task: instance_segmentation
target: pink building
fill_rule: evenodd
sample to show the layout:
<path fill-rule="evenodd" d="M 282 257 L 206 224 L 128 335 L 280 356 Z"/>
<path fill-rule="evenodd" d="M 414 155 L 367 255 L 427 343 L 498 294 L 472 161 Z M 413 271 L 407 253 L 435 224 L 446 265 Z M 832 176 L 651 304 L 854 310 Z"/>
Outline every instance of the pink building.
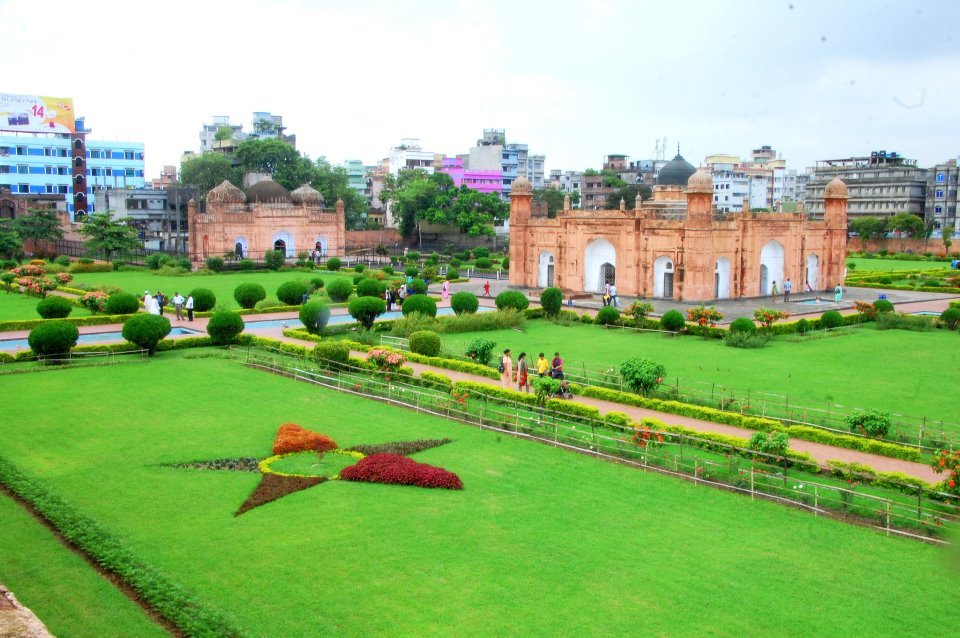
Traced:
<path fill-rule="evenodd" d="M 464 169 L 461 158 L 444 158 L 440 171 L 451 176 L 456 187 L 463 185 L 483 193 L 491 193 L 502 194 L 502 170 L 472 170 Z"/>

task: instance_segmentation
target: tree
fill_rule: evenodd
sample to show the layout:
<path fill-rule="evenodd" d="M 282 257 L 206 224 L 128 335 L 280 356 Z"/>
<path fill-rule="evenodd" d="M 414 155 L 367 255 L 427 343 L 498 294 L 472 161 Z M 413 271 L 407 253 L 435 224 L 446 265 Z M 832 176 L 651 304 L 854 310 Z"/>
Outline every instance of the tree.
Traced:
<path fill-rule="evenodd" d="M 6 219 L 0 219 L 0 254 L 7 259 L 17 259 L 22 255 L 23 249 L 21 237 L 14 227 L 12 220 Z"/>
<path fill-rule="evenodd" d="M 665 374 L 665 368 L 662 364 L 640 357 L 633 357 L 624 361 L 620 366 L 620 373 L 625 383 L 637 393 L 648 396 L 653 392 L 662 381 Z"/>
<path fill-rule="evenodd" d="M 310 170 L 300 161 L 304 159 L 293 146 L 282 140 L 274 138 L 265 139 L 249 139 L 241 143 L 237 148 L 236 159 L 242 171 L 266 173 L 272 174 L 275 180 L 289 190 L 294 189 L 304 182 L 300 181 L 295 184 L 291 182 L 285 183 L 285 178 L 300 170 Z"/>
<path fill-rule="evenodd" d="M 226 180 L 238 187 L 242 184 L 242 173 L 234 167 L 231 159 L 221 153 L 207 152 L 183 161 L 180 168 L 180 180 L 183 184 L 197 187 L 201 200 L 205 200 L 208 192 L 221 183 Z"/>
<path fill-rule="evenodd" d="M 14 227 L 22 240 L 32 240 L 36 242 L 55 241 L 62 239 L 63 235 L 60 219 L 56 212 L 50 209 L 29 209 L 28 215 L 17 217 L 14 221 Z"/>
<path fill-rule="evenodd" d="M 450 214 L 446 216 L 452 221 L 446 222 L 455 226 L 472 237 L 494 234 L 493 224 L 495 220 L 501 220 L 509 217 L 509 205 L 505 202 L 495 193 L 483 193 L 462 185 L 456 193 L 450 207 Z"/>
<path fill-rule="evenodd" d="M 89 252 L 105 252 L 108 262 L 114 254 L 124 255 L 134 249 L 142 248 L 137 229 L 129 225 L 127 220 L 113 220 L 110 211 L 89 214 L 80 229 L 80 234 L 88 238 L 84 245 Z"/>
<path fill-rule="evenodd" d="M 949 254 L 952 243 L 952 239 L 955 234 L 955 230 L 953 226 L 946 225 L 942 229 L 942 238 L 945 249 L 945 254 Z"/>
<path fill-rule="evenodd" d="M 215 133 L 214 138 L 217 141 L 223 141 L 232 140 L 233 136 L 233 128 L 229 126 L 220 126 Z"/>
<path fill-rule="evenodd" d="M 620 188 L 608 196 L 606 202 L 606 208 L 610 210 L 615 210 L 619 208 L 621 199 L 625 201 L 627 209 L 632 209 L 635 205 L 636 196 L 639 194 L 642 200 L 647 200 L 652 198 L 652 190 L 650 186 L 643 184 L 631 184 Z"/>
<path fill-rule="evenodd" d="M 605 187 L 622 188 L 628 184 L 611 169 L 603 169 L 600 174 L 603 176 L 603 184 Z"/>
<path fill-rule="evenodd" d="M 861 243 L 861 249 L 866 251 L 868 241 L 872 239 L 880 239 L 884 237 L 886 232 L 886 223 L 882 220 L 875 217 L 868 216 L 854 219 L 849 224 L 850 230 L 857 234 Z"/>
<path fill-rule="evenodd" d="M 548 218 L 555 218 L 558 212 L 564 209 L 565 199 L 568 193 L 558 188 L 550 187 L 543 189 L 538 189 L 533 191 L 533 197 L 534 201 L 543 202 L 547 203 Z M 570 193 L 571 207 L 575 207 L 580 201 L 580 191 L 574 191 Z"/>
<path fill-rule="evenodd" d="M 910 213 L 904 212 L 896 214 L 887 220 L 887 228 L 888 231 L 897 233 L 900 241 L 900 252 L 904 251 L 904 240 L 906 237 L 915 238 L 919 238 L 923 236 L 924 226 L 923 220 L 919 217 Z"/>
<path fill-rule="evenodd" d="M 333 166 L 322 157 L 314 162 L 312 177 L 307 183 L 323 194 L 328 206 L 340 199 L 344 202 L 347 229 L 353 230 L 362 229 L 366 226 L 364 216 L 369 207 L 366 198 L 349 185 L 349 179 L 346 169 L 340 166 Z"/>

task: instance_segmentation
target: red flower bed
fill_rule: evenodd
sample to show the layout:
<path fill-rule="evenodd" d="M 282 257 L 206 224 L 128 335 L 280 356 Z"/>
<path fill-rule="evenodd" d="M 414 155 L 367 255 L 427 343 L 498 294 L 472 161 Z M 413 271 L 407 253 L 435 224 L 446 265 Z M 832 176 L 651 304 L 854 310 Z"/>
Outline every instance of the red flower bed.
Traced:
<path fill-rule="evenodd" d="M 356 464 L 342 470 L 340 474 L 341 479 L 351 481 L 420 486 L 432 488 L 463 489 L 462 481 L 457 475 L 449 471 L 426 464 L 419 463 L 406 457 L 394 454 L 380 453 L 365 457 Z"/>
<path fill-rule="evenodd" d="M 282 425 L 278 430 L 273 447 L 273 454 L 283 454 L 310 450 L 321 451 L 328 451 L 338 448 L 337 443 L 328 437 L 318 433 L 307 430 L 296 424 L 288 423 Z"/>

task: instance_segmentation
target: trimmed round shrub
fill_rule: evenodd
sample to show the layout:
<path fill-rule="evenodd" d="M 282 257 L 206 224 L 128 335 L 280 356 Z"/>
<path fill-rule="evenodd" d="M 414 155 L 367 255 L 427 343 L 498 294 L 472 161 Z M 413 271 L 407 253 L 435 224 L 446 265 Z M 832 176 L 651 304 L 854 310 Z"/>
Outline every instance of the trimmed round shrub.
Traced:
<path fill-rule="evenodd" d="M 683 315 L 677 310 L 670 310 L 663 314 L 660 320 L 660 325 L 663 330 L 667 330 L 672 332 L 676 332 L 682 329 L 685 325 L 685 320 Z"/>
<path fill-rule="evenodd" d="M 757 333 L 757 328 L 754 322 L 748 318 L 744 317 L 736 318 L 730 325 L 729 330 L 730 334 L 736 332 L 752 334 Z"/>
<path fill-rule="evenodd" d="M 458 270 L 454 268 L 449 268 L 445 276 L 447 280 L 455 280 L 460 278 L 460 274 Z"/>
<path fill-rule="evenodd" d="M 614 325 L 619 321 L 620 315 L 619 311 L 616 307 L 610 306 L 603 306 L 598 312 L 595 319 L 595 323 L 602 325 Z"/>
<path fill-rule="evenodd" d="M 798 320 L 796 325 L 796 329 L 799 334 L 803 335 L 807 333 L 810 329 L 810 323 L 807 319 L 803 319 Z"/>
<path fill-rule="evenodd" d="M 954 307 L 949 307 L 940 314 L 940 321 L 950 330 L 956 330 L 960 324 L 960 308 Z"/>
<path fill-rule="evenodd" d="M 407 266 L 404 271 L 404 274 L 410 277 L 416 277 L 419 273 L 419 268 L 416 266 Z"/>
<path fill-rule="evenodd" d="M 409 351 L 426 356 L 434 357 L 439 355 L 441 348 L 441 341 L 439 336 L 436 332 L 428 330 L 422 330 L 411 333 L 409 337 Z"/>
<path fill-rule="evenodd" d="M 251 309 L 255 307 L 257 303 L 265 299 L 267 295 L 263 286 L 256 283 L 242 283 L 235 288 L 233 295 L 236 302 L 244 309 Z"/>
<path fill-rule="evenodd" d="M 459 315 L 466 313 L 471 314 L 476 312 L 479 306 L 479 302 L 477 296 L 473 293 L 466 291 L 460 291 L 452 295 L 451 300 L 451 307 L 455 313 Z"/>
<path fill-rule="evenodd" d="M 923 287 L 941 287 L 941 282 L 936 279 L 928 279 L 923 281 L 921 285 Z"/>
<path fill-rule="evenodd" d="M 175 260 L 175 265 L 178 267 L 183 269 L 187 271 L 192 271 L 193 265 L 190 259 L 185 257 L 180 258 Z"/>
<path fill-rule="evenodd" d="M 318 300 L 309 301 L 302 306 L 299 313 L 299 317 L 306 330 L 312 334 L 319 334 L 328 323 L 330 315 L 330 311 L 326 304 Z"/>
<path fill-rule="evenodd" d="M 526 310 L 530 303 L 522 292 L 514 290 L 507 290 L 498 294 L 495 300 L 495 304 L 498 310 L 503 310 L 507 308 L 511 308 L 520 311 Z"/>
<path fill-rule="evenodd" d="M 40 325 L 32 329 L 28 336 L 28 343 L 33 353 L 39 357 L 68 353 L 72 347 L 76 344 L 79 337 L 79 332 L 76 326 L 64 321 L 55 320 Z"/>
<path fill-rule="evenodd" d="M 882 285 L 890 285 L 894 282 L 893 281 L 892 277 L 888 276 L 882 276 L 877 279 L 878 283 Z"/>
<path fill-rule="evenodd" d="M 365 278 L 356 284 L 356 291 L 358 296 L 363 297 L 379 297 L 384 294 L 386 287 L 385 283 L 375 279 Z"/>
<path fill-rule="evenodd" d="M 226 345 L 232 343 L 235 339 L 244 329 L 244 323 L 242 317 L 238 313 L 227 310 L 222 310 L 214 313 L 210 318 L 207 325 L 207 331 L 214 345 Z"/>
<path fill-rule="evenodd" d="M 65 255 L 60 255 L 54 260 L 58 265 L 69 267 L 71 263 L 70 257 Z"/>
<path fill-rule="evenodd" d="M 384 300 L 371 296 L 362 296 L 351 300 L 348 306 L 348 311 L 352 317 L 358 321 L 366 330 L 370 330 L 377 317 L 386 312 L 386 305 Z"/>
<path fill-rule="evenodd" d="M 409 251 L 406 256 L 407 261 L 415 262 L 419 260 L 422 254 L 418 251 Z"/>
<path fill-rule="evenodd" d="M 489 258 L 485 257 L 480 257 L 475 260 L 474 266 L 479 269 L 488 269 L 492 267 L 492 262 Z"/>
<path fill-rule="evenodd" d="M 171 322 L 163 316 L 141 313 L 130 318 L 123 324 L 122 333 L 123 338 L 142 349 L 147 349 L 149 357 L 154 355 L 157 344 L 171 332 Z"/>
<path fill-rule="evenodd" d="M 881 313 L 892 312 L 894 311 L 894 305 L 889 300 L 883 299 L 879 299 L 873 303 L 873 305 L 876 311 Z"/>
<path fill-rule="evenodd" d="M 58 296 L 48 296 L 40 301 L 37 305 L 36 309 L 39 315 L 45 319 L 61 319 L 69 316 L 74 306 L 65 298 Z"/>
<path fill-rule="evenodd" d="M 502 269 L 504 270 L 508 270 L 509 268 L 509 256 L 505 256 L 500 263 Z"/>
<path fill-rule="evenodd" d="M 483 246 L 479 246 L 474 248 L 470 251 L 474 257 L 479 258 L 485 258 L 489 257 L 490 253 L 489 248 Z"/>
<path fill-rule="evenodd" d="M 254 269 L 255 263 L 252 259 L 244 258 L 238 261 L 238 266 L 239 270 L 244 271 L 250 271 Z"/>
<path fill-rule="evenodd" d="M 331 300 L 338 303 L 346 301 L 349 298 L 353 291 L 353 286 L 350 280 L 343 278 L 337 278 L 327 284 L 326 291 Z"/>
<path fill-rule="evenodd" d="M 342 263 L 340 259 L 336 257 L 332 257 L 326 261 L 326 269 L 333 272 L 339 271 L 342 266 Z"/>
<path fill-rule="evenodd" d="M 310 283 L 313 290 L 316 291 L 324 288 L 325 283 L 322 278 L 317 277 L 310 280 Z"/>
<path fill-rule="evenodd" d="M 105 312 L 110 315 L 120 315 L 137 313 L 140 309 L 140 302 L 134 294 L 120 292 L 109 296 L 105 302 Z"/>
<path fill-rule="evenodd" d="M 204 288 L 196 288 L 187 295 L 194 297 L 194 310 L 197 312 L 204 312 L 212 310 L 216 305 L 216 297 L 212 290 Z"/>
<path fill-rule="evenodd" d="M 384 274 L 389 276 L 394 274 L 394 272 L 395 272 L 393 267 L 389 265 L 386 265 L 381 268 L 381 270 Z"/>
<path fill-rule="evenodd" d="M 365 276 L 367 275 L 359 274 L 355 274 L 357 275 L 353 275 L 351 280 L 353 285 L 355 286 L 361 281 L 369 277 Z"/>
<path fill-rule="evenodd" d="M 842 316 L 837 310 L 831 310 L 824 313 L 821 317 L 821 326 L 825 329 L 835 328 L 843 325 L 844 321 Z"/>
<path fill-rule="evenodd" d="M 358 273 L 362 273 L 366 270 L 366 266 L 361 263 L 359 263 L 354 266 L 354 271 Z"/>
<path fill-rule="evenodd" d="M 426 282 L 422 279 L 414 278 L 411 282 L 407 284 L 407 290 L 413 292 L 413 294 L 417 294 L 426 295 L 428 287 Z"/>
<path fill-rule="evenodd" d="M 156 270 L 173 261 L 171 257 L 163 253 L 153 253 L 147 257 L 146 264 L 149 269 Z"/>
<path fill-rule="evenodd" d="M 283 252 L 278 250 L 269 250 L 264 253 L 264 261 L 268 268 L 275 271 L 279 270 L 283 265 L 285 260 L 285 256 Z"/>
<path fill-rule="evenodd" d="M 461 260 L 456 258 L 457 257 L 454 257 L 449 260 L 448 265 L 452 268 L 459 268 L 462 264 Z"/>
<path fill-rule="evenodd" d="M 208 269 L 214 272 L 218 273 L 222 271 L 224 265 L 224 261 L 222 257 L 217 256 L 208 257 L 205 261 L 205 264 Z"/>
<path fill-rule="evenodd" d="M 563 298 L 563 294 L 561 289 L 556 287 L 548 287 L 541 292 L 540 298 L 541 304 L 545 314 L 552 317 L 557 316 L 562 308 Z"/>
<path fill-rule="evenodd" d="M 401 311 L 404 316 L 414 313 L 418 313 L 429 316 L 435 317 L 437 313 L 437 306 L 434 300 L 423 294 L 415 294 L 406 298 L 403 303 Z"/>
<path fill-rule="evenodd" d="M 331 365 L 342 364 L 348 364 L 350 353 L 349 347 L 345 344 L 339 341 L 331 340 L 325 340 L 315 344 L 312 354 L 314 360 L 321 364 Z"/>
<path fill-rule="evenodd" d="M 307 283 L 297 280 L 286 282 L 280 285 L 276 291 L 277 297 L 280 301 L 288 305 L 299 305 L 303 303 L 303 295 L 309 295 L 310 287 Z"/>

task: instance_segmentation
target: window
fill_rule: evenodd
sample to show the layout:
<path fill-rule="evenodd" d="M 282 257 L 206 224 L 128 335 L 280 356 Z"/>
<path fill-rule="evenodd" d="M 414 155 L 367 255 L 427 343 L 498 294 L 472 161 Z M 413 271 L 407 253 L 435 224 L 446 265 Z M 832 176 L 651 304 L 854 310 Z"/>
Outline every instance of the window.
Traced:
<path fill-rule="evenodd" d="M 50 175 L 55 174 L 54 167 L 52 166 L 45 166 L 44 168 L 45 174 L 46 174 Z"/>
<path fill-rule="evenodd" d="M 17 173 L 22 174 L 26 174 L 30 171 L 28 171 L 28 166 L 26 165 L 18 165 L 17 168 Z"/>
<path fill-rule="evenodd" d="M 113 171 L 112 168 L 106 168 L 105 171 L 105 175 L 107 176 L 111 176 L 113 175 Z"/>
<path fill-rule="evenodd" d="M 942 173 L 938 173 L 936 176 L 936 182 L 941 183 L 945 182 L 945 175 Z"/>
<path fill-rule="evenodd" d="M 935 191 L 935 197 L 938 198 L 943 198 L 943 195 L 944 191 L 939 189 Z"/>
<path fill-rule="evenodd" d="M 52 156 L 55 154 L 55 150 L 52 148 L 46 147 L 48 148 L 44 148 L 44 156 Z"/>
<path fill-rule="evenodd" d="M 18 187 L 18 192 L 23 193 L 29 193 L 29 185 L 27 184 L 19 184 Z"/>
<path fill-rule="evenodd" d="M 55 188 L 53 184 L 46 184 L 45 186 L 45 190 L 47 194 L 51 194 L 55 193 Z"/>
<path fill-rule="evenodd" d="M 68 157 L 68 149 L 63 148 L 65 149 L 57 149 L 57 156 L 60 157 Z"/>
<path fill-rule="evenodd" d="M 68 167 L 58 166 L 57 169 L 57 174 L 60 175 L 67 175 L 68 173 Z"/>
<path fill-rule="evenodd" d="M 942 206 L 938 205 L 936 206 L 935 207 L 935 213 L 938 214 L 942 213 Z"/>
<path fill-rule="evenodd" d="M 134 159 L 134 155 L 133 151 L 126 151 L 125 150 L 123 159 L 127 160 L 131 160 Z"/>
<path fill-rule="evenodd" d="M 16 155 L 26 155 L 27 153 L 26 147 L 21 146 L 17 146 L 19 147 L 16 147 Z"/>
<path fill-rule="evenodd" d="M 65 185 L 58 185 L 57 188 L 57 192 L 61 194 L 67 194 L 68 192 L 68 187 Z"/>

